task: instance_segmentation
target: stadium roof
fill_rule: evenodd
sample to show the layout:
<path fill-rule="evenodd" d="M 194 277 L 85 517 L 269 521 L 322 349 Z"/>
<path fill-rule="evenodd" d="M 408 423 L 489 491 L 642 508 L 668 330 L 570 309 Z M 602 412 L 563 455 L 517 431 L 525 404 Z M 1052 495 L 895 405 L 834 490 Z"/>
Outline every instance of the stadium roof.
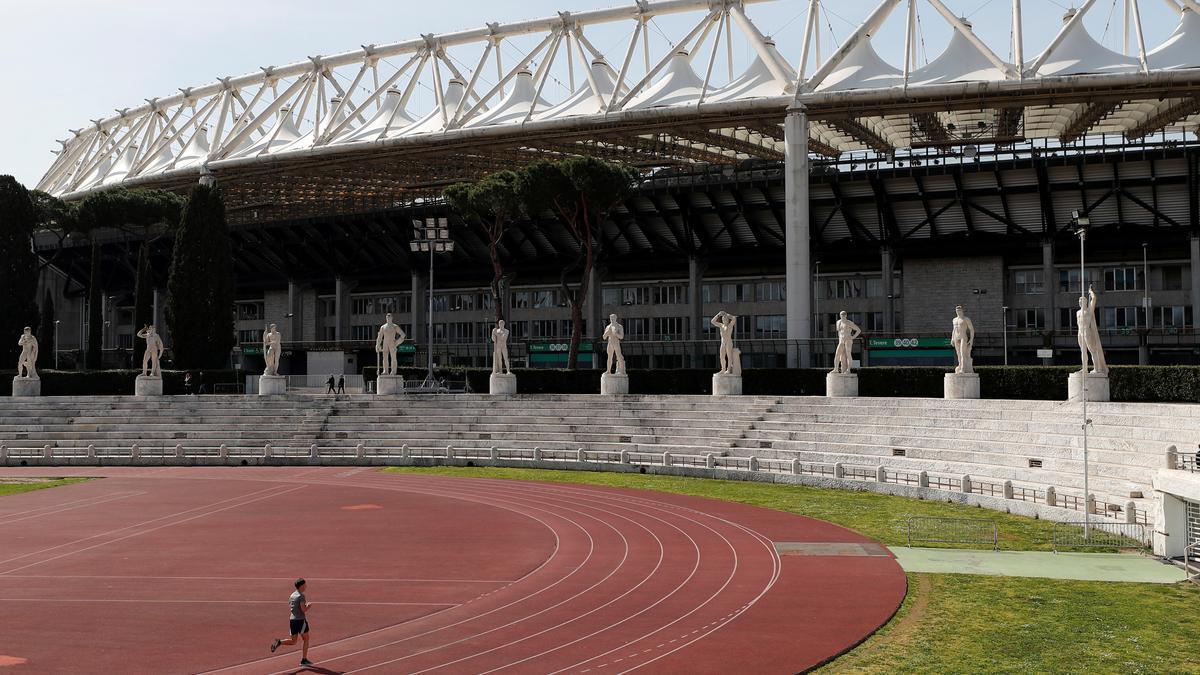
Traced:
<path fill-rule="evenodd" d="M 362 208 L 386 208 L 434 194 L 450 183 L 545 156 L 591 154 L 642 167 L 739 164 L 755 159 L 778 161 L 784 156 L 782 120 L 789 107 L 803 106 L 810 118 L 809 152 L 828 158 L 864 151 L 887 157 L 926 147 L 960 155 L 963 148 L 1006 147 L 1034 139 L 1065 146 L 1095 134 L 1118 134 L 1132 142 L 1151 134 L 1196 131 L 1200 108 L 1200 6 L 1193 0 L 1168 0 L 1178 13 L 1178 27 L 1162 45 L 1143 45 L 1136 1 L 1130 0 L 1139 42 L 1127 55 L 1109 50 L 1090 36 L 1082 20 L 1097 0 L 1065 13 L 1059 34 L 1031 59 L 1024 59 L 1019 0 L 1014 3 L 1014 64 L 1003 60 L 939 0 L 884 0 L 838 48 L 807 72 L 816 43 L 818 0 L 811 0 L 799 67 L 788 62 L 746 13 L 763 0 L 663 0 L 437 35 L 323 57 L 181 90 L 81 128 L 65 141 L 38 188 L 71 200 L 114 185 L 178 188 L 208 171 L 219 176 L 232 209 L 266 217 Z M 917 68 L 914 47 L 916 7 L 927 3 L 954 32 L 942 55 Z M 892 65 L 878 55 L 871 41 L 887 21 L 904 21 L 907 47 L 904 64 Z M 647 37 L 652 19 L 666 14 L 687 18 L 667 49 L 653 50 Z M 592 31 L 617 23 L 630 35 L 611 60 L 588 39 Z M 750 49 L 756 58 L 743 73 L 719 73 L 717 55 L 734 47 Z M 433 110 L 414 111 L 413 94 L 421 86 L 434 91 Z M 568 94 L 555 101 L 545 87 L 550 79 L 569 81 Z M 525 43 L 516 62 L 501 60 L 501 48 Z"/>

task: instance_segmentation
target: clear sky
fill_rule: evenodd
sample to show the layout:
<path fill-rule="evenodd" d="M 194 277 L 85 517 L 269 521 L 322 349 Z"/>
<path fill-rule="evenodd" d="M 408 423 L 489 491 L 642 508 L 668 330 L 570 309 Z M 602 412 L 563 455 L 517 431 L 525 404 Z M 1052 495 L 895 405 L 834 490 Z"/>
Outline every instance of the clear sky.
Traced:
<path fill-rule="evenodd" d="M 607 0 L 529 0 L 500 2 L 481 0 L 206 0 L 196 3 L 162 0 L 0 0 L 4 18 L 0 26 L 0 63 L 4 63 L 6 98 L 0 109 L 0 173 L 11 173 L 32 188 L 52 161 L 57 139 L 67 139 L 70 130 L 111 115 L 116 108 L 137 106 L 147 97 L 172 95 L 178 88 L 206 84 L 219 76 L 244 74 L 262 66 L 288 64 L 310 56 L 356 50 L 360 44 L 381 44 L 414 38 L 419 35 L 475 28 L 486 22 L 506 22 L 634 2 Z M 795 62 L 799 57 L 807 0 L 778 0 L 749 6 L 747 12 L 764 33 L 775 36 L 784 55 Z M 976 31 L 1002 58 L 1010 56 L 1010 0 L 942 0 L 951 10 L 972 20 Z M 1069 1 L 1024 0 L 1025 55 L 1029 61 L 1053 38 Z M 825 55 L 875 7 L 878 0 L 825 0 L 821 20 Z M 1107 46 L 1120 51 L 1123 0 L 1098 0 L 1086 21 L 1091 34 Z M 926 0 L 919 0 L 921 63 L 935 58 L 949 39 L 950 30 Z M 1147 47 L 1157 45 L 1173 31 L 1177 20 L 1162 0 L 1141 0 Z M 896 12 L 874 43 L 883 57 L 899 67 L 903 52 L 903 8 Z M 654 40 L 679 39 L 686 31 L 685 20 L 697 21 L 701 15 L 656 18 Z M 598 29 L 592 41 L 614 61 L 620 62 L 626 34 Z M 734 55 L 735 67 L 743 66 L 752 56 L 745 49 Z"/>

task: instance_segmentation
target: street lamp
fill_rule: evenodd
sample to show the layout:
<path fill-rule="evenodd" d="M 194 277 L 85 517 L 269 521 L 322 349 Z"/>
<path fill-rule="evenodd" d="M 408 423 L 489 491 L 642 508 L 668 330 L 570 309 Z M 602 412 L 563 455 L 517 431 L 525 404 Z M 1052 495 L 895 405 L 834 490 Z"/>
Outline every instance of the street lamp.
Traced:
<path fill-rule="evenodd" d="M 1082 436 L 1084 478 L 1084 540 L 1090 539 L 1090 502 L 1088 428 L 1091 422 L 1087 414 L 1088 390 L 1088 375 L 1085 362 L 1084 367 L 1080 374 L 1081 382 L 1081 392 L 1083 421 L 1081 425 Z M 1071 215 L 1077 228 L 1075 232 L 1080 241 L 1080 294 L 1084 296 L 1084 285 L 1086 277 L 1085 266 L 1085 244 L 1087 229 L 1090 224 L 1090 218 L 1078 211 L 1074 211 Z"/>
<path fill-rule="evenodd" d="M 1007 338 L 1007 314 L 1009 307 L 1007 306 L 1002 306 L 1002 317 L 1003 339 L 1003 361 L 1005 366 L 1009 366 L 1009 358 Z"/>
<path fill-rule="evenodd" d="M 447 218 L 437 219 L 428 219 L 420 225 L 414 224 L 414 239 L 410 243 L 411 252 L 429 253 L 428 310 L 428 353 L 427 376 L 423 386 L 429 387 L 434 383 L 433 364 L 434 317 L 433 312 L 434 284 L 434 253 L 452 253 L 456 244 L 450 238 Z"/>

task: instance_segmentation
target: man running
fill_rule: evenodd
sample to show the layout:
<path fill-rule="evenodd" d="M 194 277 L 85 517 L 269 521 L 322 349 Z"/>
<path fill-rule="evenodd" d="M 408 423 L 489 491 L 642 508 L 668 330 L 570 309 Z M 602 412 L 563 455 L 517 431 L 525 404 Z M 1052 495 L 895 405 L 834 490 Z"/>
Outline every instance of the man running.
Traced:
<path fill-rule="evenodd" d="M 312 662 L 308 660 L 307 655 L 309 647 L 309 626 L 306 617 L 311 606 L 306 600 L 304 593 L 306 586 L 306 581 L 302 578 L 296 580 L 294 584 L 296 590 L 291 595 L 289 599 L 290 610 L 289 631 L 289 637 L 285 639 L 276 638 L 272 642 L 270 649 L 273 654 L 282 645 L 295 645 L 298 640 L 302 640 L 302 658 L 300 662 L 300 666 L 311 666 Z"/>

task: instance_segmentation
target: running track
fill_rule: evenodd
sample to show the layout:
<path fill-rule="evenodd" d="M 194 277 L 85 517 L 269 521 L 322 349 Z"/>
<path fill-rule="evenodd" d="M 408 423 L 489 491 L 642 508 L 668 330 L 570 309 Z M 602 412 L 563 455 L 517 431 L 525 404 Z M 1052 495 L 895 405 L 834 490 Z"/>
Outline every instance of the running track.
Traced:
<path fill-rule="evenodd" d="M 820 521 L 738 504 L 651 492 L 532 482 L 392 474 L 361 468 L 178 468 L 54 469 L 54 475 L 106 476 L 101 480 L 0 498 L 0 674 L 36 672 L 211 673 L 444 673 L 797 672 L 821 663 L 861 641 L 892 615 L 906 592 L 905 576 L 886 549 L 854 532 Z M 294 576 L 307 577 L 316 668 L 299 670 L 296 647 L 268 654 L 269 638 L 286 632 L 286 599 Z M 46 469 L 0 468 L 0 475 L 45 475 Z"/>

